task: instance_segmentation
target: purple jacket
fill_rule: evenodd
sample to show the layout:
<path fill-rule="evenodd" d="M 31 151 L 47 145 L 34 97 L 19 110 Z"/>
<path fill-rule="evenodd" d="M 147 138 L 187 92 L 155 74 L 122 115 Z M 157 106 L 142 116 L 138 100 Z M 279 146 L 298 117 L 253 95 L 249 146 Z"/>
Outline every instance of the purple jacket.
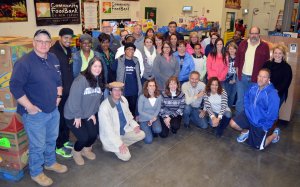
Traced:
<path fill-rule="evenodd" d="M 260 44 L 259 45 L 256 49 L 254 61 L 253 70 L 251 78 L 252 83 L 253 82 L 257 82 L 257 78 L 259 71 L 263 66 L 270 58 L 270 52 L 269 47 L 267 43 L 260 40 Z M 240 81 L 241 79 L 242 71 L 244 64 L 245 60 L 245 56 L 248 46 L 248 40 L 243 40 L 240 44 L 237 51 L 235 60 L 235 64 L 234 66 L 238 68 L 238 77 Z"/>

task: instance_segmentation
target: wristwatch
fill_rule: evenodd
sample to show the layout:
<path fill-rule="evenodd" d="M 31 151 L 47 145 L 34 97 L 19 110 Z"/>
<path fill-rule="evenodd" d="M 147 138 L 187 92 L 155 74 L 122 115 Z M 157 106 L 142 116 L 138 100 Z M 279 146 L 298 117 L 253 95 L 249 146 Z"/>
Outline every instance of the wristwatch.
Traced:
<path fill-rule="evenodd" d="M 62 98 L 62 95 L 57 95 L 57 98 Z"/>

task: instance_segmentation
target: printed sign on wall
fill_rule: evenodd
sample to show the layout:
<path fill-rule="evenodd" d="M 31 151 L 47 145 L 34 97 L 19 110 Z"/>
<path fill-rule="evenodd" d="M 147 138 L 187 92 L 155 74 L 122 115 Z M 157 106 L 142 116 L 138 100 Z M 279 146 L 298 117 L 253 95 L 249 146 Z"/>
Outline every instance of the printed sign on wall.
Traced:
<path fill-rule="evenodd" d="M 130 3 L 128 2 L 114 1 L 116 2 L 106 1 L 104 2 L 102 2 L 102 8 L 101 6 L 102 15 L 102 19 L 126 19 L 130 18 Z"/>
<path fill-rule="evenodd" d="M 80 9 L 79 0 L 34 0 L 35 8 L 36 20 L 37 26 L 55 25 L 74 24 L 80 24 Z"/>

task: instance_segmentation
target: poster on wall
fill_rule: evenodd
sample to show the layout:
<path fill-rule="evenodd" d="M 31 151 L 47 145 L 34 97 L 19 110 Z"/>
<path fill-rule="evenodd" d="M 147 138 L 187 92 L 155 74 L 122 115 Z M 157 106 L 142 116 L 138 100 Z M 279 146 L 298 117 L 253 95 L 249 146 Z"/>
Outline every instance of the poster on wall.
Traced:
<path fill-rule="evenodd" d="M 145 7 L 145 19 L 151 19 L 155 22 L 153 23 L 156 24 L 156 16 L 157 8 L 155 7 Z"/>
<path fill-rule="evenodd" d="M 99 30 L 100 26 L 99 25 L 99 0 L 91 0 L 87 1 L 83 1 L 81 8 L 82 16 L 82 24 L 83 30 L 88 29 L 94 29 Z"/>
<path fill-rule="evenodd" d="M 242 8 L 241 7 L 241 0 L 225 0 L 225 8 L 238 9 Z"/>
<path fill-rule="evenodd" d="M 115 1 L 102 1 L 101 14 L 102 15 L 101 19 L 129 19 L 130 17 L 130 4 L 129 2 Z"/>
<path fill-rule="evenodd" d="M 35 9 L 36 21 L 37 26 L 55 25 L 74 24 L 80 24 L 80 11 L 79 0 L 34 0 Z"/>
<path fill-rule="evenodd" d="M 27 8 L 26 4 L 26 0 L 1 0 L 0 3 L 0 22 L 17 22 L 28 21 Z"/>

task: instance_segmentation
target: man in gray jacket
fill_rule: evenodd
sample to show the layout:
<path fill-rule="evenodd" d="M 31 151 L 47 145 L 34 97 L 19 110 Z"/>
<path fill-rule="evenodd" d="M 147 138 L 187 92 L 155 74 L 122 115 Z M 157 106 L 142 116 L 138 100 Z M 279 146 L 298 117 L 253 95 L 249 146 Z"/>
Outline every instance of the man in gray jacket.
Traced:
<path fill-rule="evenodd" d="M 189 81 L 184 83 L 182 86 L 182 91 L 184 92 L 185 96 L 185 101 L 186 103 L 185 108 L 183 113 L 184 125 L 186 128 L 190 128 L 190 121 L 196 125 L 197 127 L 205 129 L 208 125 L 206 119 L 204 118 L 205 114 L 205 111 L 201 109 L 202 99 L 203 101 L 203 96 L 205 92 L 205 84 L 199 80 L 200 76 L 199 72 L 195 71 L 192 71 L 189 76 Z"/>

